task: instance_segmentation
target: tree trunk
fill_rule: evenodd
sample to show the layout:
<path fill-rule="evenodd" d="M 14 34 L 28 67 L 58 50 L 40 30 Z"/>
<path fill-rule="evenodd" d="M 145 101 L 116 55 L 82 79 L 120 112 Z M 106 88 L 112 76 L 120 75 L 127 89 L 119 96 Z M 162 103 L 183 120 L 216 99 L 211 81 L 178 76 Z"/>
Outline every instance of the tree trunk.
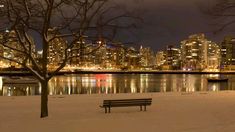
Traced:
<path fill-rule="evenodd" d="M 48 115 L 48 81 L 47 80 L 45 81 L 41 81 L 41 118 L 47 117 Z"/>

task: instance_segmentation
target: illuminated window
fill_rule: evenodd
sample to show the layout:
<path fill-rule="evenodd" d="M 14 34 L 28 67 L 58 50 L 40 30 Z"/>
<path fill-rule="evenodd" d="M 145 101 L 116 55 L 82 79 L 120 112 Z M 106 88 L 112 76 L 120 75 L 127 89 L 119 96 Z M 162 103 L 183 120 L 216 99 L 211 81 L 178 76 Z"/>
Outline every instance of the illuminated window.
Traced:
<path fill-rule="evenodd" d="M 196 53 L 192 53 L 192 56 L 198 56 L 198 54 Z"/>

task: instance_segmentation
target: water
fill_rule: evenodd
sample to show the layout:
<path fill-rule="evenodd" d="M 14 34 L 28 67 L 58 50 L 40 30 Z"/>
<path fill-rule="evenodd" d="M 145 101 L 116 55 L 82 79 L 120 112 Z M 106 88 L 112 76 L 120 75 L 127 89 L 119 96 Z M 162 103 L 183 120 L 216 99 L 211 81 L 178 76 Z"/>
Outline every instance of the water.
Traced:
<path fill-rule="evenodd" d="M 235 75 L 223 75 L 228 78 L 229 78 L 229 82 L 220 82 L 215 83 L 207 82 L 207 78 L 215 75 L 199 74 L 88 74 L 74 75 L 70 74 L 72 75 L 57 76 L 51 79 L 49 83 L 49 95 L 60 95 L 83 94 L 98 94 L 121 93 L 136 93 L 159 92 L 184 92 L 207 91 L 235 90 Z M 5 78 L 0 76 L 0 96 L 21 96 L 40 95 L 41 91 L 40 85 L 28 84 L 19 85 L 13 84 L 3 85 L 2 78 Z"/>

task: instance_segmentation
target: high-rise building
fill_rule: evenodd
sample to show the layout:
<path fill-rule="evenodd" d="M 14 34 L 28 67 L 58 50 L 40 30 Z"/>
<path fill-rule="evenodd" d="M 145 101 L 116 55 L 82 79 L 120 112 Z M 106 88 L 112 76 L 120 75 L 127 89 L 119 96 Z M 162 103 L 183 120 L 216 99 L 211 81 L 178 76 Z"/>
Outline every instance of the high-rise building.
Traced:
<path fill-rule="evenodd" d="M 94 64 L 102 68 L 103 67 L 105 67 L 106 55 L 107 51 L 106 42 L 104 41 L 98 41 L 97 40 L 96 45 L 101 45 L 94 53 L 95 57 L 94 60 Z"/>
<path fill-rule="evenodd" d="M 207 53 L 208 45 L 209 41 L 206 39 L 204 34 L 195 34 L 190 36 L 189 37 L 189 38 L 181 42 L 181 49 L 182 65 L 182 69 L 185 70 L 202 70 L 206 68 L 208 61 L 208 56 L 207 58 L 208 51 Z"/>
<path fill-rule="evenodd" d="M 162 67 L 166 62 L 166 55 L 165 51 L 158 51 L 156 54 L 156 62 L 155 67 L 158 69 L 162 69 Z"/>
<path fill-rule="evenodd" d="M 114 60 L 115 54 L 114 56 L 115 52 L 115 48 L 113 47 L 109 47 L 111 46 L 106 45 L 106 51 L 104 55 L 103 53 L 104 57 L 103 55 L 104 58 L 102 64 L 103 67 L 107 69 L 110 69 L 115 66 L 115 61 Z"/>
<path fill-rule="evenodd" d="M 230 70 L 235 69 L 235 38 L 233 37 L 228 36 L 224 38 L 223 42 L 222 42 L 220 47 L 221 49 L 221 69 L 225 69 Z"/>
<path fill-rule="evenodd" d="M 166 51 L 166 61 L 165 65 L 167 65 L 171 68 L 168 69 L 175 70 L 180 69 L 180 67 L 181 53 L 180 49 L 176 48 L 172 45 L 168 45 L 170 46 L 167 46 Z"/>
<path fill-rule="evenodd" d="M 65 52 L 66 44 L 67 44 L 65 40 L 63 38 L 59 38 L 57 37 L 55 38 L 49 42 L 48 57 L 48 63 L 49 65 L 52 69 L 58 66 L 58 65 L 62 63 L 65 58 Z M 59 32 L 52 30 L 54 29 L 50 29 L 49 32 L 49 38 L 53 38 L 55 35 L 59 35 L 61 33 L 57 33 Z"/>
<path fill-rule="evenodd" d="M 2 56 L 7 59 L 4 60 L 1 60 L 2 65 L 4 65 L 4 67 L 14 67 L 19 68 L 23 67 L 19 64 L 13 61 L 8 61 L 11 60 L 10 59 L 15 60 L 21 63 L 27 58 L 26 54 L 22 53 L 23 52 L 27 52 L 33 56 L 31 57 L 35 57 L 35 43 L 34 43 L 32 38 L 30 36 L 29 39 L 30 43 L 27 42 L 23 37 L 22 42 L 21 44 L 20 41 L 19 41 L 16 33 L 14 30 L 10 31 L 7 30 L 6 32 L 2 33 L 0 39 L 8 39 L 5 41 L 1 41 L 0 51 L 0 55 Z M 27 61 L 26 64 L 29 65 L 32 63 L 29 61 Z M 5 37 L 7 38 L 3 38 L 3 34 Z M 28 52 L 31 51 L 30 53 Z"/>
<path fill-rule="evenodd" d="M 216 43 L 209 41 L 207 55 L 208 58 L 207 61 L 208 59 L 207 64 L 207 70 L 212 71 L 217 71 L 219 70 L 220 62 L 220 49 L 218 45 Z"/>
<path fill-rule="evenodd" d="M 172 45 L 168 45 L 164 51 L 161 51 L 157 52 L 156 57 L 156 65 L 157 69 L 168 70 L 176 70 L 180 69 L 181 63 L 180 64 L 181 60 L 181 53 L 180 49 L 176 48 Z"/>
<path fill-rule="evenodd" d="M 124 67 L 125 61 L 125 55 L 126 53 L 123 45 L 121 44 L 115 44 L 116 49 L 115 47 L 114 59 L 115 63 L 117 69 L 120 69 Z"/>
<path fill-rule="evenodd" d="M 3 43 L 5 43 L 4 38 L 4 33 L 0 33 L 0 56 L 3 56 L 4 54 L 4 50 Z M 0 66 L 1 64 L 0 68 L 3 68 L 8 67 L 5 63 L 5 61 L 6 60 L 0 59 Z"/>
<path fill-rule="evenodd" d="M 128 69 L 139 69 L 140 67 L 140 56 L 139 51 L 138 51 L 133 47 L 131 47 L 127 49 L 126 57 L 124 58 L 126 58 L 126 62 Z"/>
<path fill-rule="evenodd" d="M 150 47 L 145 48 L 141 46 L 139 51 L 140 55 L 140 66 L 143 68 L 153 68 L 154 66 L 154 59 L 155 59 L 153 51 L 149 48 Z"/>
<path fill-rule="evenodd" d="M 107 59 L 106 63 L 106 67 L 108 66 L 113 69 L 119 69 L 123 68 L 123 66 L 125 62 L 125 52 L 124 48 L 122 44 L 112 43 L 110 43 L 108 47 L 107 45 L 106 61 Z"/>
<path fill-rule="evenodd" d="M 81 62 L 81 57 L 79 57 L 81 53 L 81 48 L 83 48 L 82 44 L 83 45 L 85 45 L 85 42 L 84 41 L 80 42 L 82 41 L 77 41 L 74 45 L 70 50 L 70 54 L 72 57 L 69 61 L 68 63 L 73 66 L 78 66 Z"/>

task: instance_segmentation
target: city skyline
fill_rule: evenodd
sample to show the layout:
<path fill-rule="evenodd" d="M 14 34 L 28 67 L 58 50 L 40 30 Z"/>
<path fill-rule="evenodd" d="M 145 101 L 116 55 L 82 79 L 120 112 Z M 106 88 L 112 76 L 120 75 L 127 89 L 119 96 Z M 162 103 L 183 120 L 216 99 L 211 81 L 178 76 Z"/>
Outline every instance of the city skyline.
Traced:
<path fill-rule="evenodd" d="M 221 70 L 234 70 L 234 63 L 235 57 L 234 46 L 234 37 L 228 36 L 223 39 L 223 43 L 216 43 L 210 40 L 202 33 L 188 35 L 188 39 L 181 40 L 180 44 L 177 47 L 173 45 L 167 45 L 160 51 L 155 52 L 149 47 L 141 46 L 137 48 L 127 46 L 121 43 L 108 43 L 105 41 L 101 41 L 97 40 L 95 43 L 87 41 L 83 38 L 82 41 L 77 41 L 75 45 L 68 50 L 71 54 L 72 59 L 66 62 L 66 67 L 62 70 L 73 72 L 79 70 L 102 70 L 106 69 L 111 70 L 144 70 L 142 71 L 151 70 L 175 70 L 192 71 L 217 72 Z M 63 51 L 66 49 L 67 42 L 63 39 L 59 37 L 55 39 L 49 43 L 48 55 L 47 59 L 49 60 L 47 66 L 49 71 L 52 71 L 61 64 L 65 55 Z M 19 60 L 23 61 L 24 56 L 16 51 L 11 50 L 7 47 L 1 47 L 0 51 L 1 55 L 11 60 L 12 59 Z M 16 45 L 19 43 L 16 38 L 16 32 L 12 31 L 4 32 L 5 35 L 9 36 L 9 41 L 3 46 L 7 45 L 11 46 Z M 40 63 L 43 55 L 43 51 L 35 51 L 35 43 L 31 40 L 33 45 L 31 45 L 31 50 L 33 55 L 38 63 Z M 1 68 L 7 68 L 11 67 L 20 68 L 22 67 L 16 63 L 11 62 L 7 60 L 0 60 Z M 33 65 L 29 60 L 26 65 Z M 50 31 L 50 35 L 53 36 L 54 32 Z M 99 44 L 103 44 L 97 49 L 96 49 Z M 91 54 L 86 54 L 92 51 L 94 52 Z M 20 45 L 17 49 L 21 49 Z"/>

